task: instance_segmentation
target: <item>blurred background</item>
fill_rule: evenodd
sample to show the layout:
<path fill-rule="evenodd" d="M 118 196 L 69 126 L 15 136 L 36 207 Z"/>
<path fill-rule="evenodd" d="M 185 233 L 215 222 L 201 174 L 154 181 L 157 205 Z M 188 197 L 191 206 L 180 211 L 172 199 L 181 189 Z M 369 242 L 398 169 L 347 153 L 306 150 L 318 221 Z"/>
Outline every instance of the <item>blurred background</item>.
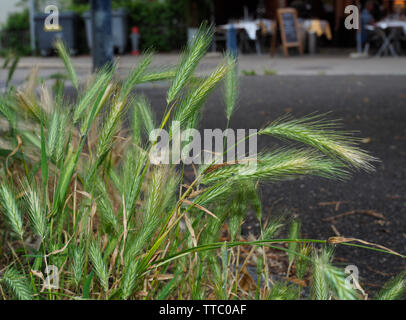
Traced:
<path fill-rule="evenodd" d="M 239 51 L 244 54 L 263 52 L 267 52 L 271 45 L 273 37 L 279 38 L 277 30 L 273 28 L 279 8 L 295 8 L 298 14 L 301 36 L 305 53 L 348 53 L 348 49 L 356 46 L 356 29 L 349 30 L 345 28 L 344 21 L 347 16 L 344 9 L 349 5 L 359 6 L 361 14 L 364 9 L 370 12 L 367 23 L 383 21 L 402 21 L 405 17 L 405 2 L 401 0 L 364 0 L 360 1 L 350 0 L 111 0 L 114 32 L 121 44 L 114 49 L 121 54 L 130 53 L 132 49 L 130 34 L 135 32 L 134 26 L 138 28 L 139 37 L 139 49 L 143 50 L 151 47 L 160 52 L 172 52 L 180 50 L 184 45 L 186 40 L 203 21 L 209 21 L 217 26 L 216 38 L 212 50 L 217 52 L 226 48 L 226 31 L 228 25 L 234 24 L 237 34 Z M 0 6 L 1 42 L 1 53 L 11 48 L 25 55 L 42 53 L 47 54 L 42 45 L 38 46 L 43 36 L 42 28 L 34 25 L 43 23 L 40 18 L 47 6 L 54 5 L 58 8 L 61 24 L 74 23 L 71 47 L 76 55 L 89 53 L 90 45 L 90 33 L 83 32 L 90 19 L 90 0 L 2 0 Z M 401 33 L 395 40 L 398 54 L 403 54 L 404 38 Z M 378 50 L 384 39 L 377 37 L 372 45 Z M 30 33 L 30 25 L 34 31 Z M 37 38 L 33 42 L 32 37 Z"/>

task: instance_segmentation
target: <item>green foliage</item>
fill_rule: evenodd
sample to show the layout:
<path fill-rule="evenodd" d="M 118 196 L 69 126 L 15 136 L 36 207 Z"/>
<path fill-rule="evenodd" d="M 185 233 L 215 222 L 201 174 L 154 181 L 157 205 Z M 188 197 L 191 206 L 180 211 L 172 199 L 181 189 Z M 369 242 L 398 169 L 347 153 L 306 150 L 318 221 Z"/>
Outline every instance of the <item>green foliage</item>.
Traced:
<path fill-rule="evenodd" d="M 27 205 L 29 216 L 33 231 L 43 240 L 46 236 L 47 228 L 45 212 L 44 212 L 40 203 L 40 199 L 37 191 L 36 186 L 32 186 L 26 181 L 23 187 L 25 191 L 25 197 Z"/>
<path fill-rule="evenodd" d="M 83 275 L 83 269 L 85 262 L 84 255 L 84 251 L 82 247 L 80 246 L 76 246 L 73 248 L 72 259 L 72 267 L 73 279 L 76 285 L 79 285 Z"/>
<path fill-rule="evenodd" d="M 68 10 L 71 10 L 79 14 L 83 14 L 85 12 L 90 10 L 90 5 L 89 1 L 85 0 L 72 0 L 69 6 L 68 5 Z"/>
<path fill-rule="evenodd" d="M 311 249 L 310 245 L 301 243 L 299 251 L 296 258 L 296 274 L 298 278 L 299 279 L 303 279 L 305 276 L 308 269 L 309 261 L 309 257 L 311 250 Z"/>
<path fill-rule="evenodd" d="M 139 27 L 141 38 L 140 43 L 141 49 L 153 48 L 158 51 L 168 51 L 181 48 L 185 42 L 186 38 L 185 12 L 184 1 L 154 1 L 141 0 L 137 1 L 116 1 L 114 5 L 117 7 L 124 7 L 129 11 L 131 24 Z"/>
<path fill-rule="evenodd" d="M 0 100 L 1 121 L 8 125 L 0 139 L 11 147 L 1 151 L 0 196 L 0 235 L 0 263 L 7 266 L 0 270 L 0 290 L 6 298 L 31 299 L 174 299 L 235 299 L 302 299 L 301 287 L 282 281 L 271 286 L 267 257 L 268 249 L 287 252 L 286 259 L 290 266 L 296 265 L 296 276 L 302 280 L 311 272 L 312 299 L 356 299 L 359 295 L 346 285 L 344 271 L 332 264 L 332 253 L 325 249 L 312 255 L 310 244 L 326 246 L 327 240 L 301 239 L 299 221 L 293 221 L 287 240 L 276 238 L 284 226 L 283 217 L 264 220 L 259 193 L 260 183 L 271 183 L 306 175 L 313 175 L 333 179 L 347 178 L 352 169 L 371 169 L 373 158 L 356 146 L 356 140 L 312 117 L 296 120 L 278 120 L 257 133 L 302 142 L 302 148 L 292 145 L 258 155 L 257 167 L 250 166 L 251 160 L 218 164 L 210 163 L 192 169 L 183 165 L 156 163 L 150 155 L 156 143 L 148 138 L 153 129 L 171 127 L 171 121 L 180 120 L 184 128 L 196 127 L 209 94 L 223 83 L 225 87 L 226 119 L 230 121 L 237 99 L 236 62 L 228 56 L 208 77 L 196 79 L 194 72 L 210 44 L 212 29 L 202 27 L 176 67 L 165 67 L 161 70 L 149 69 L 152 53 L 147 53 L 125 81 L 121 82 L 114 77 L 115 65 L 98 71 L 86 85 L 81 85 L 73 65 L 62 44 L 57 47 L 67 70 L 67 76 L 77 92 L 77 99 L 68 103 L 63 94 L 65 77 L 60 77 L 55 99 L 45 86 L 41 88 L 41 100 L 35 92 L 34 79 L 17 91 L 11 87 Z M 171 80 L 165 113 L 158 123 L 147 99 L 138 92 L 138 84 L 163 78 Z M 35 278 L 46 265 L 58 266 L 61 289 L 52 289 L 42 293 L 42 282 Z M 260 235 L 258 240 L 244 239 L 241 228 L 250 210 L 259 221 Z M 404 288 L 404 280 L 400 278 L 378 296 L 383 299 L 400 297 Z M 249 261 L 256 265 L 257 281 L 243 288 L 238 284 L 249 277 L 246 266 Z M 253 246 L 252 254 L 243 261 L 241 246 Z M 27 249 L 28 239 L 35 239 L 36 243 Z"/>
<path fill-rule="evenodd" d="M 295 140 L 311 146 L 330 156 L 339 159 L 343 164 L 351 166 L 358 169 L 363 169 L 369 171 L 373 170 L 373 166 L 369 164 L 377 160 L 364 151 L 360 150 L 353 146 L 360 140 L 353 137 L 351 132 L 338 132 L 339 124 L 335 121 L 329 121 L 322 119 L 320 115 L 315 116 L 307 117 L 300 119 L 290 119 L 286 117 L 277 120 L 262 130 L 259 134 L 271 135 L 283 139 Z"/>
<path fill-rule="evenodd" d="M 8 15 L 6 22 L 3 27 L 6 30 L 29 30 L 29 14 L 28 9 L 25 9 L 20 12 L 13 12 Z"/>
<path fill-rule="evenodd" d="M 5 23 L 2 28 L 1 34 L 2 48 L 7 48 L 7 50 L 11 50 L 16 52 L 22 55 L 27 55 L 31 53 L 30 43 L 29 26 L 29 14 L 28 9 L 25 9 L 20 12 L 14 12 L 9 14 Z"/>
<path fill-rule="evenodd" d="M 276 70 L 268 69 L 264 69 L 264 75 L 268 76 L 272 76 L 277 74 L 277 71 Z"/>
<path fill-rule="evenodd" d="M 129 13 L 128 26 L 138 26 L 140 34 L 140 49 L 144 50 L 152 48 L 158 52 L 176 50 L 181 49 L 186 40 L 186 1 L 185 0 L 169 1 L 130 0 L 112 0 L 112 10 L 124 8 Z M 90 10 L 90 5 L 87 1 L 75 0 L 68 8 L 80 14 Z"/>
<path fill-rule="evenodd" d="M 15 53 L 11 48 L 7 53 L 5 57 L 5 60 L 3 64 L 3 69 L 9 68 L 8 71 L 7 79 L 6 84 L 6 88 L 9 88 L 10 83 L 17 67 L 20 59 L 20 55 L 19 53 Z"/>

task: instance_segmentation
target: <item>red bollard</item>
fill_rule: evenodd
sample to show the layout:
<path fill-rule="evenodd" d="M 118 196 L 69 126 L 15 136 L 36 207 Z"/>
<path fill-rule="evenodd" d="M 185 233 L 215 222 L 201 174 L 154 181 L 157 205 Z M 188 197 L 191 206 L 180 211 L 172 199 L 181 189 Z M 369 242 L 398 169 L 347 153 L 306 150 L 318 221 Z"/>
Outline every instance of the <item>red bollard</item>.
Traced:
<path fill-rule="evenodd" d="M 133 26 L 131 35 L 132 45 L 132 55 L 139 55 L 139 29 L 138 27 L 134 27 Z"/>

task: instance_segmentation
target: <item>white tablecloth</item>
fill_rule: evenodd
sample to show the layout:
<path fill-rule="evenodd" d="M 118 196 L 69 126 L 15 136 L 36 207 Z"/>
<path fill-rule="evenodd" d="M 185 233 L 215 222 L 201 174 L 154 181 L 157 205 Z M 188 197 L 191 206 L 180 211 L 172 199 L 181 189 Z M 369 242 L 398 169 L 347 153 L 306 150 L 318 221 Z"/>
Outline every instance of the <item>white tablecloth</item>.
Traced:
<path fill-rule="evenodd" d="M 234 26 L 235 29 L 243 29 L 247 32 L 248 36 L 251 40 L 256 40 L 257 36 L 257 32 L 260 28 L 260 24 L 264 25 L 266 29 L 267 32 L 271 32 L 273 22 L 272 20 L 264 19 L 256 19 L 258 20 L 248 21 L 239 21 L 234 23 L 230 23 L 225 25 L 219 25 L 218 28 L 220 29 L 227 30 Z"/>
<path fill-rule="evenodd" d="M 406 36 L 406 21 L 398 20 L 383 20 L 378 22 L 374 25 L 382 29 L 393 28 L 399 27 L 403 28 L 404 33 Z"/>
<path fill-rule="evenodd" d="M 242 20 L 237 22 L 225 24 L 226 25 L 220 25 L 217 27 L 221 30 L 229 30 L 233 25 L 235 29 L 242 29 L 247 32 L 248 36 L 251 40 L 256 40 L 257 36 L 257 32 L 260 28 L 260 25 L 263 25 L 265 28 L 267 33 L 271 33 L 273 26 L 275 22 L 274 20 L 264 19 L 256 19 L 258 20 L 246 21 Z M 314 19 L 298 19 L 299 25 L 306 30 L 308 30 L 314 21 Z M 323 33 L 326 31 L 328 23 L 326 20 L 319 20 Z"/>

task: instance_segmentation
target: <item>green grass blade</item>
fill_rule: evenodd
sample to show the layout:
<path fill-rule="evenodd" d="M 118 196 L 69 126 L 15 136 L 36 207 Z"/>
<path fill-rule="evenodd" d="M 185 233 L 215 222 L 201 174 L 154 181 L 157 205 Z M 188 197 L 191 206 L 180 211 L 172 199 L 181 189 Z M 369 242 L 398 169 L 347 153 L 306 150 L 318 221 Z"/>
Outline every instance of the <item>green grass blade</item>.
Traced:
<path fill-rule="evenodd" d="M 182 102 L 176 112 L 175 116 L 175 120 L 179 121 L 183 124 L 197 116 L 197 115 L 208 96 L 213 89 L 219 84 L 221 80 L 225 77 L 229 70 L 229 66 L 226 64 L 220 64 L 212 73 L 207 79 L 202 80 L 195 90 L 192 90 Z"/>
<path fill-rule="evenodd" d="M 211 42 L 212 37 L 213 33 L 213 27 L 208 27 L 203 24 L 199 29 L 196 34 L 192 42 L 193 43 L 188 44 L 187 48 L 183 56 L 175 76 L 172 82 L 170 89 L 168 90 L 167 101 L 168 104 L 174 100 L 185 85 L 192 75 L 198 64 L 205 54 Z"/>
<path fill-rule="evenodd" d="M 113 73 L 108 71 L 104 69 L 99 71 L 94 80 L 83 96 L 79 101 L 79 102 L 75 108 L 73 116 L 73 123 L 77 123 L 85 111 L 92 106 L 95 102 L 96 97 L 100 97 L 100 93 L 106 90 L 107 86 L 110 81 Z"/>
<path fill-rule="evenodd" d="M 6 88 L 8 88 L 16 69 L 20 59 L 20 55 L 18 53 L 14 58 L 9 70 L 8 69 L 8 74 L 6 84 Z"/>
<path fill-rule="evenodd" d="M 130 74 L 128 78 L 124 83 L 121 90 L 120 95 L 120 99 L 121 101 L 125 101 L 133 88 L 139 83 L 141 82 L 143 74 L 152 61 L 153 54 L 151 52 L 147 52 L 142 60 L 138 65 Z"/>
<path fill-rule="evenodd" d="M 289 251 L 288 256 L 289 264 L 287 274 L 288 278 L 289 276 L 289 272 L 293 263 L 295 258 L 298 245 L 298 243 L 296 242 L 290 242 L 288 246 Z M 294 220 L 291 225 L 289 233 L 289 239 L 295 240 L 300 238 L 300 223 L 298 220 Z"/>
<path fill-rule="evenodd" d="M 83 291 L 83 295 L 82 295 L 84 299 L 89 299 L 90 295 L 91 283 L 94 275 L 94 271 L 91 271 L 89 275 L 86 278 L 85 283 L 84 281 Z"/>
<path fill-rule="evenodd" d="M 41 131 L 41 173 L 43 188 L 44 191 L 47 192 L 48 180 L 48 171 L 47 158 L 46 141 L 44 131 L 44 125 L 42 119 L 42 111 L 41 113 L 41 121 L 40 125 Z"/>
<path fill-rule="evenodd" d="M 23 184 L 25 202 L 27 203 L 27 207 L 30 221 L 33 231 L 39 236 L 40 236 L 41 240 L 44 240 L 47 232 L 47 220 L 45 215 L 45 211 L 42 207 L 38 192 L 34 184 L 30 184 L 26 179 Z"/>
<path fill-rule="evenodd" d="M 62 40 L 57 40 L 55 44 L 55 46 L 57 50 L 59 55 L 63 61 L 66 70 L 69 76 L 69 77 L 73 84 L 76 89 L 77 91 L 79 86 L 78 83 L 78 78 L 75 70 L 73 66 L 72 61 L 69 54 L 67 49 Z"/>

